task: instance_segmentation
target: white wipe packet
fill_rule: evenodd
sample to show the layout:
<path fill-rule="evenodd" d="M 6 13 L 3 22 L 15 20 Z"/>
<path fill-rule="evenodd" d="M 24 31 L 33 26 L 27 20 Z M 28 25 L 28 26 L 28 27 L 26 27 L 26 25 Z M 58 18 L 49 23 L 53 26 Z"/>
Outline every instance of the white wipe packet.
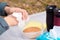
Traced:
<path fill-rule="evenodd" d="M 17 18 L 18 22 L 19 22 L 17 26 L 21 29 L 22 29 L 25 24 L 25 20 L 22 20 L 22 13 L 18 13 L 14 12 L 12 15 Z"/>
<path fill-rule="evenodd" d="M 22 36 L 22 31 L 24 27 L 25 23 L 25 20 L 22 20 L 22 13 L 19 13 L 15 12 L 11 15 L 17 18 L 18 23 L 19 24 L 11 27 L 9 28 L 13 30 L 9 32 L 12 32 L 10 34 L 13 36 L 19 37 Z"/>

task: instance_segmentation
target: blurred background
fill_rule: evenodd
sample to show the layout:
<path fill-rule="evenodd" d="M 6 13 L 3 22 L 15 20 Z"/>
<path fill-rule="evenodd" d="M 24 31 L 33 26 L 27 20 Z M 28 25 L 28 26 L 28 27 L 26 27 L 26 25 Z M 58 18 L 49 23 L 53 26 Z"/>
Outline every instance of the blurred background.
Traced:
<path fill-rule="evenodd" d="M 0 2 L 6 2 L 11 6 L 19 7 L 27 10 L 29 14 L 31 14 L 44 11 L 47 4 L 48 5 L 52 5 L 50 4 L 55 5 L 60 8 L 60 0 L 0 0 Z"/>

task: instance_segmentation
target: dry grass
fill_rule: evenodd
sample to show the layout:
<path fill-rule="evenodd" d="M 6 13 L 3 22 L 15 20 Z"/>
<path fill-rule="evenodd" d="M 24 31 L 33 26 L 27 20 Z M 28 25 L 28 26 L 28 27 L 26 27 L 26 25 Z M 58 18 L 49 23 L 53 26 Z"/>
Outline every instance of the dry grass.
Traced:
<path fill-rule="evenodd" d="M 11 5 L 9 6 L 13 6 L 22 8 L 27 10 L 29 14 L 40 12 L 45 10 L 46 5 L 52 5 L 50 4 L 57 5 L 60 9 L 60 0 L 0 0 L 6 2 L 9 4 Z"/>

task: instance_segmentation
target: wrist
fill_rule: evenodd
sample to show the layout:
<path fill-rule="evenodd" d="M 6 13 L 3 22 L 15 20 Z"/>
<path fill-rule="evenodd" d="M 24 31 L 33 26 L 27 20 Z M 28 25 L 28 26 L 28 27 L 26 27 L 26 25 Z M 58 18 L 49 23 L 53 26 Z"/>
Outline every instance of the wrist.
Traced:
<path fill-rule="evenodd" d="M 4 19 L 9 26 L 8 20 L 8 17 L 4 17 Z"/>

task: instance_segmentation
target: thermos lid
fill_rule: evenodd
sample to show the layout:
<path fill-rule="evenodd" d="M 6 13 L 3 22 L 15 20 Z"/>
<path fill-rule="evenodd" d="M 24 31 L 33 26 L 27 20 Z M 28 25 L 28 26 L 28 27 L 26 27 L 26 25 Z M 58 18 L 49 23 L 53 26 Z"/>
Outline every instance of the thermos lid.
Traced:
<path fill-rule="evenodd" d="M 56 5 L 47 5 L 46 9 L 48 13 L 49 11 L 51 13 L 56 7 Z"/>
<path fill-rule="evenodd" d="M 56 7 L 56 5 L 47 5 L 46 10 L 46 17 L 47 15 L 46 19 L 47 27 L 47 31 L 50 31 L 50 29 L 53 29 L 54 24 L 53 20 L 54 22 L 54 10 Z"/>

